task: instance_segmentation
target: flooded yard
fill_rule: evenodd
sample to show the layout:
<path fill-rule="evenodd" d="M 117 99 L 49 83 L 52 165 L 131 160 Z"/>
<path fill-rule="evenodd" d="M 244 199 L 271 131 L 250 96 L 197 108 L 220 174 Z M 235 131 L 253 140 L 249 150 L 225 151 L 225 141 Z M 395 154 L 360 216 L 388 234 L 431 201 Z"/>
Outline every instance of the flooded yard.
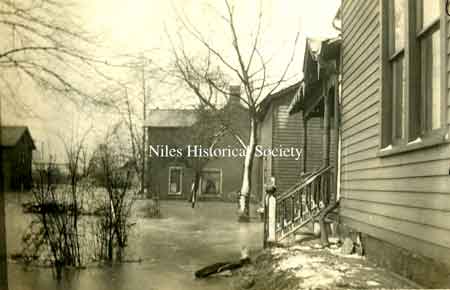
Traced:
<path fill-rule="evenodd" d="M 200 202 L 195 209 L 191 208 L 190 204 L 184 201 L 161 201 L 162 219 L 152 219 L 140 217 L 137 213 L 133 220 L 136 222 L 126 255 L 138 261 L 127 262 L 110 266 L 89 266 L 82 270 L 74 270 L 67 274 L 65 279 L 59 284 L 53 279 L 51 270 L 47 268 L 33 267 L 25 268 L 22 264 L 11 261 L 8 265 L 9 280 L 10 290 L 65 289 L 91 289 L 95 290 L 112 289 L 122 290 L 129 289 L 152 289 L 163 290 L 186 289 L 230 289 L 232 278 L 218 277 L 200 280 L 194 278 L 194 272 L 202 267 L 215 262 L 239 259 L 241 246 L 247 246 L 251 252 L 262 248 L 262 234 L 263 226 L 255 217 L 250 224 L 240 224 L 236 222 L 236 204 L 217 202 Z M 8 254 L 15 253 L 20 250 L 20 243 L 21 235 L 28 225 L 27 216 L 22 214 L 19 197 L 7 196 L 6 210 Z M 137 200 L 135 206 L 139 207 L 139 203 L 144 201 Z"/>

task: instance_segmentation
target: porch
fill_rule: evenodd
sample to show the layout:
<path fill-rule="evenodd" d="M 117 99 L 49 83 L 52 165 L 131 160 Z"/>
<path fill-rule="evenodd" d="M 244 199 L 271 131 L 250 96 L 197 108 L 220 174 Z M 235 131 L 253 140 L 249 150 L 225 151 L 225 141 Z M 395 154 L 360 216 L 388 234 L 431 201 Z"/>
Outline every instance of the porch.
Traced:
<path fill-rule="evenodd" d="M 276 193 L 275 184 L 266 184 L 265 213 L 265 245 L 280 243 L 292 236 L 301 228 L 312 223 L 320 223 L 321 242 L 324 247 L 328 245 L 329 224 L 335 222 L 339 196 L 339 160 L 338 156 L 339 148 L 339 89 L 340 39 L 313 40 L 308 38 L 305 53 L 303 70 L 304 80 L 293 98 L 289 108 L 289 114 L 295 114 L 302 111 L 303 121 L 303 166 L 305 173 L 301 174 L 298 182 L 286 191 Z M 318 169 L 312 169 L 307 167 L 310 148 L 308 146 L 308 132 L 311 133 L 307 124 L 314 118 L 320 118 L 322 126 L 314 129 L 320 131 L 312 133 L 322 135 L 322 166 Z"/>

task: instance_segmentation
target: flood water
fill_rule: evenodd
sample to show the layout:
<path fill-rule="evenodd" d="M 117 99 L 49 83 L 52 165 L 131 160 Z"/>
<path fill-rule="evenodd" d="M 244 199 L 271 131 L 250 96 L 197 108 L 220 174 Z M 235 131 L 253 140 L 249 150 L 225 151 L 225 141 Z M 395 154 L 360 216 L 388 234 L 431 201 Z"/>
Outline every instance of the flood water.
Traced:
<path fill-rule="evenodd" d="M 251 252 L 262 248 L 262 234 L 263 226 L 255 217 L 250 224 L 237 224 L 236 209 L 236 204 L 217 202 L 200 202 L 194 210 L 187 201 L 161 201 L 162 219 L 135 218 L 136 225 L 133 231 L 133 237 L 130 241 L 128 251 L 135 257 L 143 260 L 139 262 L 132 262 L 100 267 L 90 266 L 82 270 L 72 270 L 59 285 L 53 278 L 51 270 L 47 268 L 30 267 L 26 268 L 21 264 L 13 262 L 8 263 L 9 290 L 66 289 L 112 290 L 139 289 L 162 290 L 191 289 L 229 289 L 233 278 L 225 277 L 217 277 L 205 279 L 195 279 L 193 274 L 198 269 L 212 263 L 239 259 L 241 246 L 247 246 Z M 19 201 L 17 196 L 7 196 L 6 216 L 7 228 L 7 240 L 8 254 L 15 253 L 20 250 L 20 238 L 27 225 L 27 217 L 22 214 Z"/>

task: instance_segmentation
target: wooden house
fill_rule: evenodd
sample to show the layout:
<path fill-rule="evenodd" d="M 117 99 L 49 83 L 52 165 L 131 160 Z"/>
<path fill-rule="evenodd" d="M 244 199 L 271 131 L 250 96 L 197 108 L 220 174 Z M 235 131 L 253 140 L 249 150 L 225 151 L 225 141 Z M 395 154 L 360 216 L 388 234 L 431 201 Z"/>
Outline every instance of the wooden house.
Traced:
<path fill-rule="evenodd" d="M 307 39 L 305 49 L 303 68 L 304 80 L 287 102 L 285 109 L 285 115 L 297 120 L 298 130 L 289 132 L 290 138 L 298 137 L 303 147 L 303 162 L 304 172 L 288 190 L 277 195 L 272 205 L 266 203 L 266 207 L 276 207 L 275 212 L 276 218 L 268 218 L 269 223 L 267 227 L 274 235 L 266 236 L 269 242 L 280 241 L 292 235 L 302 227 L 319 221 L 321 229 L 326 229 L 325 220 L 336 223 L 337 217 L 335 210 L 338 205 L 338 192 L 339 160 L 338 156 L 339 134 L 339 108 L 338 104 L 339 90 L 339 77 L 340 59 L 339 55 L 341 43 L 340 37 L 332 39 Z M 324 245 L 328 244 L 328 230 L 321 230 L 321 240 Z M 332 215 L 335 219 L 329 219 Z"/>
<path fill-rule="evenodd" d="M 19 126 L 1 126 L 0 130 L 1 176 L 1 189 L 4 191 L 18 191 L 29 190 L 32 185 L 32 151 L 36 148 L 34 144 L 33 140 L 27 127 Z"/>
<path fill-rule="evenodd" d="M 450 47 L 449 26 L 450 17 L 446 15 L 446 1 L 440 0 L 395 1 L 391 0 L 343 0 L 339 14 L 342 25 L 342 75 L 341 126 L 342 136 L 341 163 L 340 218 L 344 228 L 359 235 L 366 254 L 369 258 L 427 287 L 448 288 L 450 284 L 450 153 L 449 133 L 450 111 L 449 77 L 450 73 L 449 58 Z"/>
<path fill-rule="evenodd" d="M 339 86 L 338 84 L 340 60 L 339 55 L 341 41 L 338 37 L 327 39 L 317 39 L 307 38 L 305 48 L 303 63 L 303 72 L 304 78 L 302 87 L 299 88 L 299 92 L 292 98 L 288 110 L 289 114 L 293 116 L 300 115 L 303 123 L 303 139 L 307 140 L 311 138 L 315 138 L 319 141 L 312 143 L 304 142 L 304 153 L 306 161 L 312 158 L 317 164 L 311 171 L 320 167 L 332 167 L 335 179 L 339 167 L 337 163 L 338 141 L 337 139 L 338 135 L 337 131 L 339 118 L 334 118 L 338 115 L 338 102 L 337 102 Z M 337 193 L 336 188 L 337 182 L 334 181 L 333 193 Z"/>
<path fill-rule="evenodd" d="M 192 139 L 191 128 L 197 123 L 198 111 L 194 110 L 158 110 L 150 110 L 146 124 L 148 136 L 148 163 L 146 171 L 146 182 L 151 191 L 158 192 L 160 199 L 189 199 L 191 195 L 191 189 L 195 176 L 196 158 L 191 158 L 189 162 L 178 156 L 173 150 L 174 157 L 158 155 L 150 149 L 150 145 L 155 149 L 159 146 L 162 150 L 184 147 L 188 145 L 199 145 Z M 242 178 L 244 157 L 234 157 L 225 155 L 206 159 L 206 163 L 201 165 L 201 172 L 198 196 L 202 199 L 224 200 L 237 201 L 237 195 L 240 189 Z M 231 98 L 227 105 L 232 107 L 232 120 L 234 129 L 246 141 L 249 126 L 247 109 L 240 104 L 239 100 Z M 241 148 L 240 144 L 231 134 L 226 133 L 217 140 L 215 148 Z M 253 169 L 253 180 L 256 180 L 257 164 Z M 252 199 L 257 199 L 256 190 L 252 190 Z"/>
<path fill-rule="evenodd" d="M 321 165 L 322 161 L 322 121 L 318 118 L 312 118 L 308 123 L 307 131 L 305 132 L 305 122 L 303 122 L 303 110 L 293 115 L 289 114 L 290 105 L 291 101 L 298 92 L 302 90 L 303 82 L 298 82 L 290 86 L 268 96 L 261 102 L 259 112 L 260 122 L 259 140 L 261 145 L 265 148 L 276 148 L 281 146 L 287 148 L 296 148 L 302 151 L 299 161 L 291 157 L 277 157 L 269 156 L 261 158 L 260 163 L 261 167 L 258 182 L 265 185 L 269 177 L 275 177 L 277 190 L 281 194 L 300 181 L 302 174 L 318 169 Z M 305 148 L 310 148 L 309 152 L 304 152 Z"/>

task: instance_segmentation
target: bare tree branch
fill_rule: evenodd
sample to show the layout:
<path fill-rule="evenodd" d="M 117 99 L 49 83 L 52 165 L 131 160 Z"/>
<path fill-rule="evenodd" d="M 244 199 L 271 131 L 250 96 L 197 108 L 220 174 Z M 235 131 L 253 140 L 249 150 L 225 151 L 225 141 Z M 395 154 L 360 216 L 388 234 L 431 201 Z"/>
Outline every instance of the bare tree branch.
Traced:
<path fill-rule="evenodd" d="M 225 86 L 232 75 L 236 75 L 240 82 L 240 87 L 244 89 L 244 93 L 239 96 L 233 96 L 241 101 L 246 107 L 246 113 L 248 117 L 248 127 L 247 142 L 234 130 L 232 122 L 224 118 L 220 119 L 224 129 L 231 133 L 241 146 L 246 149 L 246 156 L 244 162 L 244 169 L 241 189 L 240 210 L 241 217 L 248 221 L 249 207 L 249 197 L 251 190 L 251 177 L 256 147 L 258 143 L 258 131 L 260 124 L 258 113 L 260 100 L 265 96 L 271 94 L 285 82 L 288 71 L 294 59 L 299 33 L 295 35 L 293 51 L 286 65 L 277 78 L 270 79 L 267 63 L 271 62 L 271 58 L 266 59 L 262 54 L 261 44 L 263 15 L 261 5 L 258 16 L 255 32 L 250 40 L 242 37 L 237 23 L 234 5 L 228 0 L 223 0 L 226 7 L 226 15 L 220 15 L 226 26 L 226 33 L 231 34 L 231 45 L 232 59 L 228 59 L 226 54 L 219 51 L 208 41 L 198 29 L 184 18 L 179 16 L 179 20 L 188 33 L 207 51 L 206 56 L 202 57 L 193 57 L 187 52 L 181 35 L 176 46 L 168 33 L 174 59 L 175 76 L 181 80 L 202 103 L 212 110 L 220 111 L 219 104 L 211 102 L 212 89 L 223 95 L 231 94 Z M 212 69 L 214 65 L 213 60 L 218 61 L 218 67 L 231 71 L 230 76 L 221 73 Z M 245 47 L 249 47 L 249 53 L 246 52 Z M 230 112 L 234 115 L 239 112 Z M 245 45 L 246 41 L 250 45 Z"/>

